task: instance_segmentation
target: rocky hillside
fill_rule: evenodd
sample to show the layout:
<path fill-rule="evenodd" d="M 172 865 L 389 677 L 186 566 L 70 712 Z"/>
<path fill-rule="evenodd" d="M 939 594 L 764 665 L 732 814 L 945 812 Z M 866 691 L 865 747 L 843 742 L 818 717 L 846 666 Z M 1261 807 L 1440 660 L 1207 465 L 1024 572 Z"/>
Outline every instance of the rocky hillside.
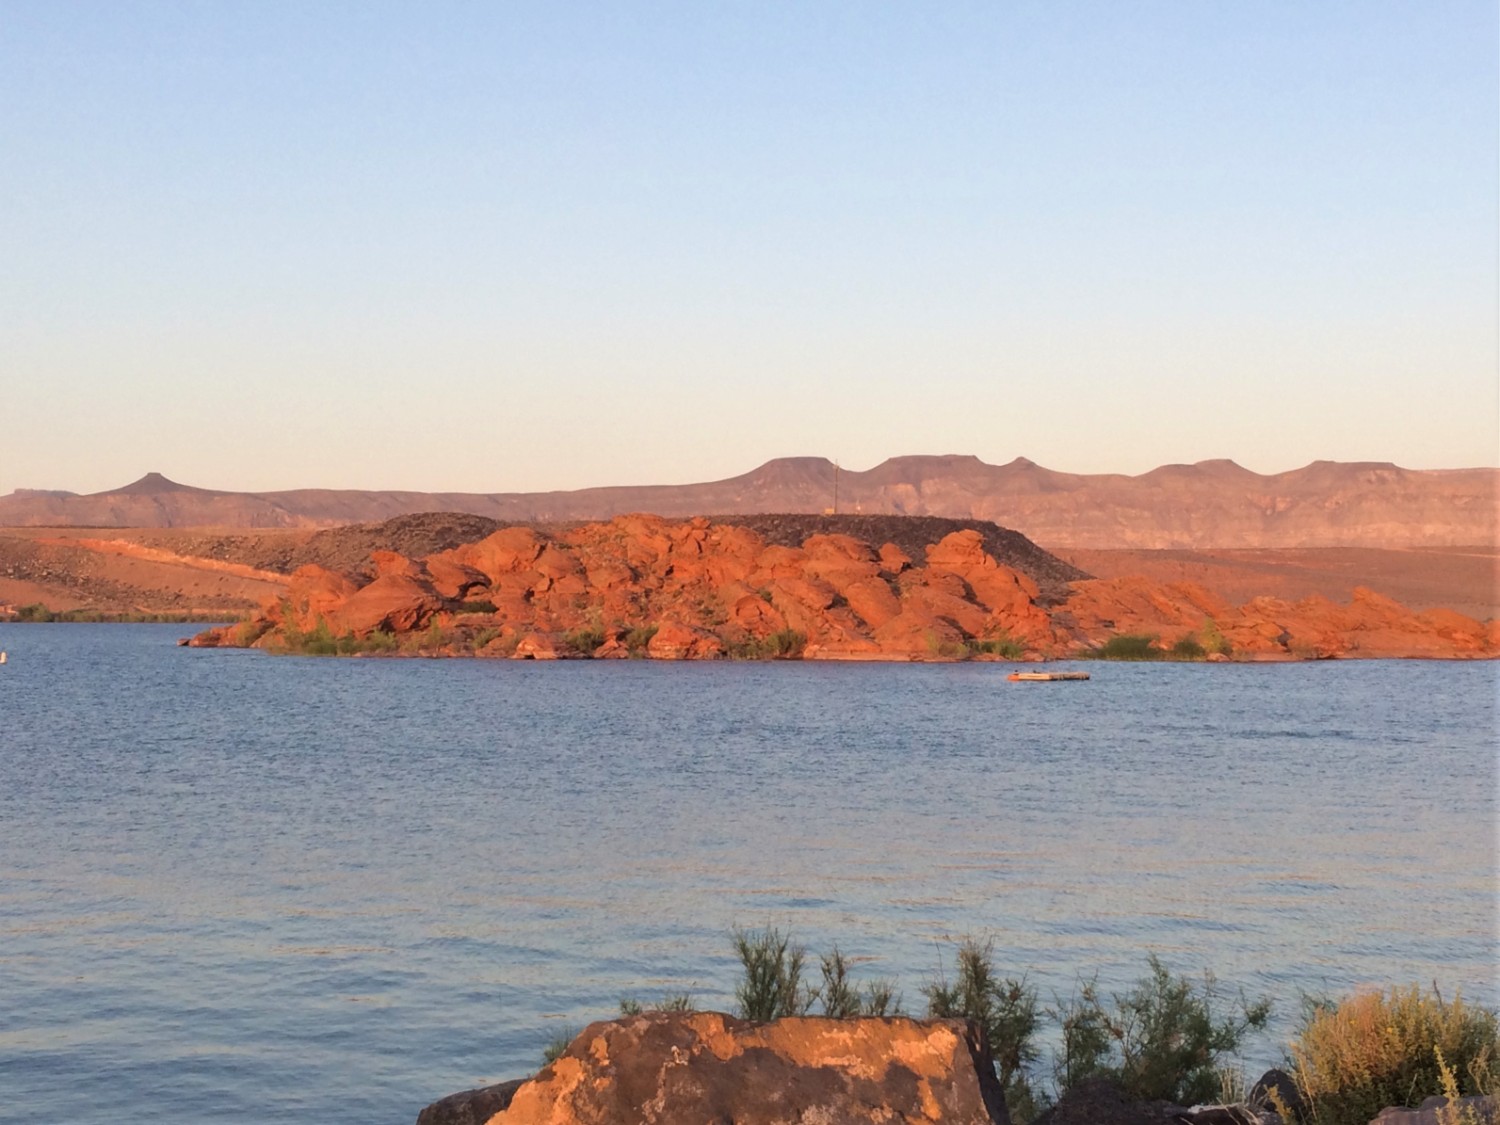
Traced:
<path fill-rule="evenodd" d="M 996 560 L 985 532 L 970 526 L 947 531 L 918 551 L 778 519 L 763 533 L 753 526 L 698 518 L 683 523 L 639 515 L 560 529 L 515 526 L 417 558 L 379 549 L 369 556 L 372 577 L 312 564 L 301 566 L 256 619 L 199 635 L 194 644 L 319 653 L 393 652 L 544 659 L 567 657 L 910 659 L 1042 658 L 1078 655 L 1132 636 L 1133 654 L 1225 659 L 1286 659 L 1349 656 L 1490 656 L 1500 650 L 1500 629 L 1442 609 L 1417 613 L 1363 588 L 1345 606 L 1315 596 L 1294 604 L 1264 596 L 1236 608 L 1203 587 L 1136 578 L 1063 580 L 1053 558 L 1048 597 L 1032 575 Z M 924 521 L 912 521 L 907 533 L 923 539 Z"/>
<path fill-rule="evenodd" d="M 459 512 L 508 523 L 559 523 L 604 519 L 634 511 L 679 518 L 705 512 L 739 515 L 779 512 L 817 514 L 833 507 L 836 486 L 840 513 L 864 515 L 916 515 L 996 522 L 1051 548 L 1116 548 L 1427 547 L 1489 544 L 1496 541 L 1500 470 L 1490 468 L 1414 471 L 1386 463 L 1315 462 L 1295 471 L 1263 476 L 1225 460 L 1162 467 L 1138 476 L 1069 474 L 1050 470 L 1022 458 L 997 467 L 970 456 L 896 457 L 864 472 L 839 471 L 823 458 L 785 458 L 728 480 L 693 485 L 593 488 L 569 492 L 484 494 L 313 490 L 255 493 L 224 492 L 184 486 L 153 473 L 126 487 L 92 495 L 23 491 L 0 497 L 0 526 L 189 527 L 328 527 L 436 510 Z"/>

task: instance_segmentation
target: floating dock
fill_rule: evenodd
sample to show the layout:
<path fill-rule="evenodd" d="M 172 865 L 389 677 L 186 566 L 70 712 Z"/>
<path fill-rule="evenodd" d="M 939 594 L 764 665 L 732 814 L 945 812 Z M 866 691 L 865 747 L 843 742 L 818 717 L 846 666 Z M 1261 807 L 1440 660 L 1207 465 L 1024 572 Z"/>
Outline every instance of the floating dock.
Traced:
<path fill-rule="evenodd" d="M 1061 672 L 1013 672 L 1006 678 L 1011 682 L 1046 682 L 1069 681 L 1085 681 L 1090 679 L 1089 673 L 1076 671 L 1065 671 Z"/>

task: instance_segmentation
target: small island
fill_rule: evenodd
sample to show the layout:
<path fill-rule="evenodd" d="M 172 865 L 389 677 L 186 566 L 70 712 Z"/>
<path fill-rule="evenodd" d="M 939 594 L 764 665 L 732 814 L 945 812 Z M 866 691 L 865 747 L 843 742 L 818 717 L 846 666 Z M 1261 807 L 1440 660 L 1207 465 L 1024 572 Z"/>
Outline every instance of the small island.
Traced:
<path fill-rule="evenodd" d="M 749 516 L 674 520 L 638 513 L 579 525 L 513 525 L 425 554 L 398 551 L 374 529 L 364 564 L 340 571 L 318 563 L 301 564 L 253 618 L 195 635 L 194 647 L 245 647 L 295 654 L 462 656 L 522 659 L 802 659 L 902 661 L 1152 659 L 1255 662 L 1338 658 L 1485 658 L 1500 654 L 1500 628 L 1443 608 L 1415 612 L 1369 588 L 1357 587 L 1347 605 L 1316 595 L 1293 601 L 1263 595 L 1237 606 L 1202 585 L 1140 577 L 1094 578 L 1011 530 L 986 521 L 917 517 Z M 407 517 L 401 528 L 410 542 L 412 521 L 430 517 Z"/>

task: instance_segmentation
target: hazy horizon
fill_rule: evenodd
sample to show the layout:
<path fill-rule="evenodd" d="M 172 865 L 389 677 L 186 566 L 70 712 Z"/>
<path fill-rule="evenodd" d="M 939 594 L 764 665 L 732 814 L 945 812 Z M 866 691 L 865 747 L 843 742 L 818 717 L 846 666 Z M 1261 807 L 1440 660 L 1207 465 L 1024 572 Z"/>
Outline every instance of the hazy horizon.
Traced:
<path fill-rule="evenodd" d="M 560 9 L 379 3 L 68 6 L 19 0 L 6 6 L 0 43 L 0 237 L 9 267 L 0 281 L 1 494 L 20 488 L 99 493 L 156 471 L 183 483 L 232 491 L 338 488 L 519 492 L 726 480 L 777 456 L 822 455 L 856 471 L 922 449 L 962 450 L 999 465 L 1021 455 L 1063 473 L 1139 472 L 1220 457 L 1268 474 L 1320 461 L 1389 461 L 1413 469 L 1500 465 L 1497 14 L 1493 3 L 1268 5 L 947 4 L 922 8 L 649 5 Z"/>

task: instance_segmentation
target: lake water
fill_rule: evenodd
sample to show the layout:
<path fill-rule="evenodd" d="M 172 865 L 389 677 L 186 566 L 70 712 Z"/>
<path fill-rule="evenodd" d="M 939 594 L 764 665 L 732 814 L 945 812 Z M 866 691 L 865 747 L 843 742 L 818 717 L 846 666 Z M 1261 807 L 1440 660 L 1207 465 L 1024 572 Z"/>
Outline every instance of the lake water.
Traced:
<path fill-rule="evenodd" d="M 548 1039 L 613 1012 L 619 999 L 690 990 L 702 1007 L 732 1007 L 731 927 L 777 924 L 817 951 L 836 940 L 867 976 L 897 977 L 911 1010 L 957 934 L 992 935 L 1002 969 L 1027 973 L 1046 999 L 1096 971 L 1106 988 L 1127 986 L 1146 970 L 1146 954 L 1280 1000 L 1276 1034 L 1253 1049 L 1252 1065 L 1276 1061 L 1302 990 L 1341 992 L 1361 983 L 1432 982 L 1496 1002 L 1496 664 L 1377 662 L 1259 666 L 1094 664 L 1089 684 L 1006 684 L 1004 665 L 554 663 L 305 659 L 175 648 L 184 626 L 5 626 L 0 708 L 0 1120 L 409 1124 L 422 1104 L 455 1090 L 532 1071 Z"/>

